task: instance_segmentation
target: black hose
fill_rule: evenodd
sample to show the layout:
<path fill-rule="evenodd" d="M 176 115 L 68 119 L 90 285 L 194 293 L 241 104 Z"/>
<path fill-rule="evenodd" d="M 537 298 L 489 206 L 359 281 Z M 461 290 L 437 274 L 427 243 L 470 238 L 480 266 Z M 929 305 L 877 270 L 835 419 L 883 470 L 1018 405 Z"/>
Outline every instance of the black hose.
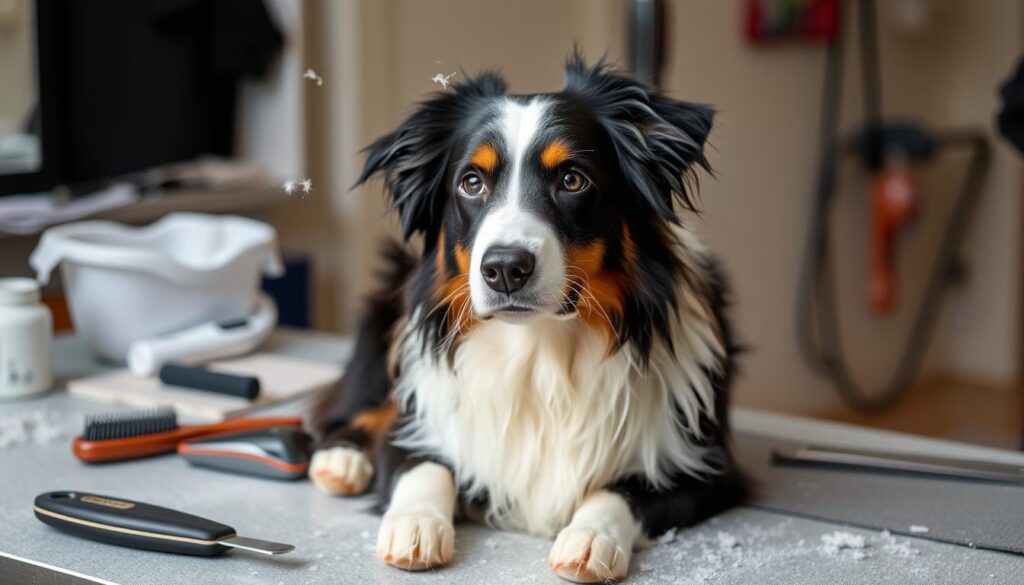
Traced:
<path fill-rule="evenodd" d="M 805 254 L 805 260 L 801 267 L 798 288 L 797 311 L 797 332 L 798 344 L 808 365 L 820 375 L 827 374 L 827 368 L 820 358 L 819 345 L 823 333 L 815 329 L 821 318 L 815 314 L 814 292 L 819 284 L 825 265 L 828 246 L 828 225 L 824 220 L 827 216 L 835 182 L 838 138 L 838 127 L 842 102 L 842 85 L 844 49 L 841 29 L 828 45 L 825 57 L 824 84 L 818 140 L 821 156 L 813 201 Z"/>
<path fill-rule="evenodd" d="M 865 132 L 864 158 L 867 168 L 873 172 L 882 169 L 885 160 L 882 112 L 882 90 L 879 42 L 875 4 L 874 0 L 858 0 L 858 15 L 863 101 Z"/>

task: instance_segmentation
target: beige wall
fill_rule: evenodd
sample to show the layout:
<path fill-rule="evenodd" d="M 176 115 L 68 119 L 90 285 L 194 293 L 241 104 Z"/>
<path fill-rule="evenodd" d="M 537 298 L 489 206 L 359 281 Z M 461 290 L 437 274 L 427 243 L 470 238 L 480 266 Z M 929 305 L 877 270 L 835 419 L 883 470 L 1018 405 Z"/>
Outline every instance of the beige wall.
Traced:
<path fill-rule="evenodd" d="M 25 0 L 5 0 L 0 7 L 0 117 L 8 126 L 8 131 L 16 131 L 36 99 L 37 92 L 36 85 L 35 40 L 32 24 L 32 5 Z"/>
<path fill-rule="evenodd" d="M 310 65 L 324 72 L 325 87 L 309 95 L 310 164 L 319 196 L 284 211 L 278 219 L 286 243 L 313 251 L 320 265 L 317 323 L 329 329 L 348 330 L 362 294 L 370 287 L 377 238 L 395 227 L 383 210 L 379 185 L 347 192 L 360 164 L 358 149 L 399 122 L 415 101 L 436 88 L 429 80 L 435 73 L 500 68 L 516 92 L 551 91 L 562 85 L 561 63 L 576 40 L 592 58 L 606 51 L 614 62 L 623 62 L 625 3 L 621 0 L 485 2 L 466 0 L 386 0 L 370 2 L 320 0 L 307 3 Z M 701 181 L 706 214 L 693 222 L 725 262 L 735 286 L 737 327 L 751 350 L 744 358 L 738 396 L 741 403 L 793 411 L 813 411 L 835 403 L 834 392 L 806 368 L 797 351 L 794 324 L 796 287 L 817 159 L 817 125 L 824 55 L 821 47 L 803 44 L 754 50 L 740 38 L 742 1 L 696 0 L 671 4 L 672 47 L 666 88 L 677 97 L 710 102 L 720 108 L 711 156 L 717 177 Z M 973 124 L 991 129 L 996 82 L 1007 74 L 1021 49 L 1022 3 L 987 0 L 971 3 L 938 3 L 946 11 L 923 37 L 901 37 L 882 19 L 887 111 L 913 115 L 937 126 Z M 930 369 L 951 368 L 1004 383 L 1015 373 L 1020 173 L 1016 156 L 998 142 L 993 173 L 966 251 L 974 281 L 951 296 L 929 356 Z M 863 183 L 854 167 L 844 170 L 844 192 L 837 205 L 837 252 L 848 350 L 868 382 L 877 383 L 893 365 L 898 333 L 906 330 L 909 314 L 901 313 L 882 321 L 863 318 L 867 207 Z M 925 267 L 920 258 L 930 253 L 949 202 L 938 194 L 951 175 L 939 172 L 921 177 L 930 198 L 920 222 L 901 244 L 901 292 L 911 298 L 920 292 Z M 858 120 L 857 83 L 851 70 L 846 125 Z"/>

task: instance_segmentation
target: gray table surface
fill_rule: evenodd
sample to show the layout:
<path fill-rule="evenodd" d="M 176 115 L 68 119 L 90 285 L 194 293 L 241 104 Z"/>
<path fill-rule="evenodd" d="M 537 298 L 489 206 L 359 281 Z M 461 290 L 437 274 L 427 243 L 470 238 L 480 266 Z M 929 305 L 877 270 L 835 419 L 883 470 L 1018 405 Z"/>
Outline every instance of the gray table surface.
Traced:
<path fill-rule="evenodd" d="M 57 392 L 40 399 L 0 404 L 0 420 L 39 413 L 66 435 L 40 444 L 24 444 L 0 449 L 0 553 L 46 563 L 122 584 L 217 583 L 315 584 L 324 583 L 561 583 L 545 566 L 550 541 L 473 525 L 457 526 L 456 559 L 453 566 L 417 575 L 382 566 L 373 553 L 378 517 L 368 512 L 369 498 L 341 499 L 323 496 L 307 482 L 286 483 L 240 477 L 192 467 L 173 456 L 93 467 L 80 464 L 71 454 L 67 444 L 87 413 L 110 411 L 110 406 L 81 401 Z M 802 584 L 953 583 L 1024 583 L 1024 559 L 1018 556 L 881 533 L 743 506 L 677 535 L 673 542 L 658 543 L 635 554 L 628 583 Z M 234 551 L 215 558 L 186 557 L 120 548 L 71 537 L 42 524 L 33 517 L 31 503 L 36 494 L 57 489 L 72 489 L 115 495 L 180 509 L 234 526 L 240 534 L 296 544 L 296 552 L 273 559 Z M 1018 454 L 735 408 L 734 427 L 738 430 L 798 441 L 846 443 L 924 453 L 983 457 L 1021 463 L 1024 459 Z M 281 331 L 268 342 L 265 350 L 327 361 L 338 361 L 349 347 L 343 338 Z M 56 344 L 58 374 L 62 379 L 94 372 L 98 368 L 74 339 L 62 339 Z M 865 537 L 865 549 L 828 553 L 821 537 L 841 530 Z M 294 403 L 275 410 L 296 410 L 303 407 Z"/>

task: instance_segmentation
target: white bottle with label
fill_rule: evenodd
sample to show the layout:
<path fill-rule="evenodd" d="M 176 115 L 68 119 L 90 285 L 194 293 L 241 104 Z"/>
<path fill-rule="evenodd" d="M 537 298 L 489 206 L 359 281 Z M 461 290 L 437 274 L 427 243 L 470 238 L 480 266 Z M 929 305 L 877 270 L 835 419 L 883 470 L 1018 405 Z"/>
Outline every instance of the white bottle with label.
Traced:
<path fill-rule="evenodd" d="M 40 394 L 50 389 L 52 382 L 51 358 L 52 317 L 48 308 L 40 300 L 40 289 L 36 281 L 26 278 L 0 278 L 0 399 L 21 398 Z"/>

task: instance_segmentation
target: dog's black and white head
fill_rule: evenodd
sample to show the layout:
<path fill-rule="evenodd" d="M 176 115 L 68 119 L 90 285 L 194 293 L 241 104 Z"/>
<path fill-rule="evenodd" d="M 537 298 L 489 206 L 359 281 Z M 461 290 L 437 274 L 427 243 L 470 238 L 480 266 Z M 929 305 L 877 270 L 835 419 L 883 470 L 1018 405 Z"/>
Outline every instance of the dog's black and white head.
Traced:
<path fill-rule="evenodd" d="M 615 345 L 629 342 L 643 361 L 655 339 L 668 336 L 667 328 L 677 304 L 676 288 L 687 272 L 672 247 L 679 245 L 670 228 L 681 210 L 695 207 L 687 184 L 695 167 L 708 167 L 703 148 L 711 127 L 713 111 L 707 106 L 674 100 L 639 82 L 613 73 L 602 63 L 588 68 L 577 55 L 567 63 L 565 89 L 553 94 L 507 95 L 504 81 L 488 73 L 455 85 L 422 104 L 398 129 L 371 145 L 359 183 L 381 171 L 406 238 L 422 234 L 425 258 L 410 285 L 411 305 L 423 308 L 422 318 L 438 340 L 455 340 L 480 320 L 497 319 L 511 323 L 526 323 L 541 319 L 585 319 L 606 330 Z"/>

